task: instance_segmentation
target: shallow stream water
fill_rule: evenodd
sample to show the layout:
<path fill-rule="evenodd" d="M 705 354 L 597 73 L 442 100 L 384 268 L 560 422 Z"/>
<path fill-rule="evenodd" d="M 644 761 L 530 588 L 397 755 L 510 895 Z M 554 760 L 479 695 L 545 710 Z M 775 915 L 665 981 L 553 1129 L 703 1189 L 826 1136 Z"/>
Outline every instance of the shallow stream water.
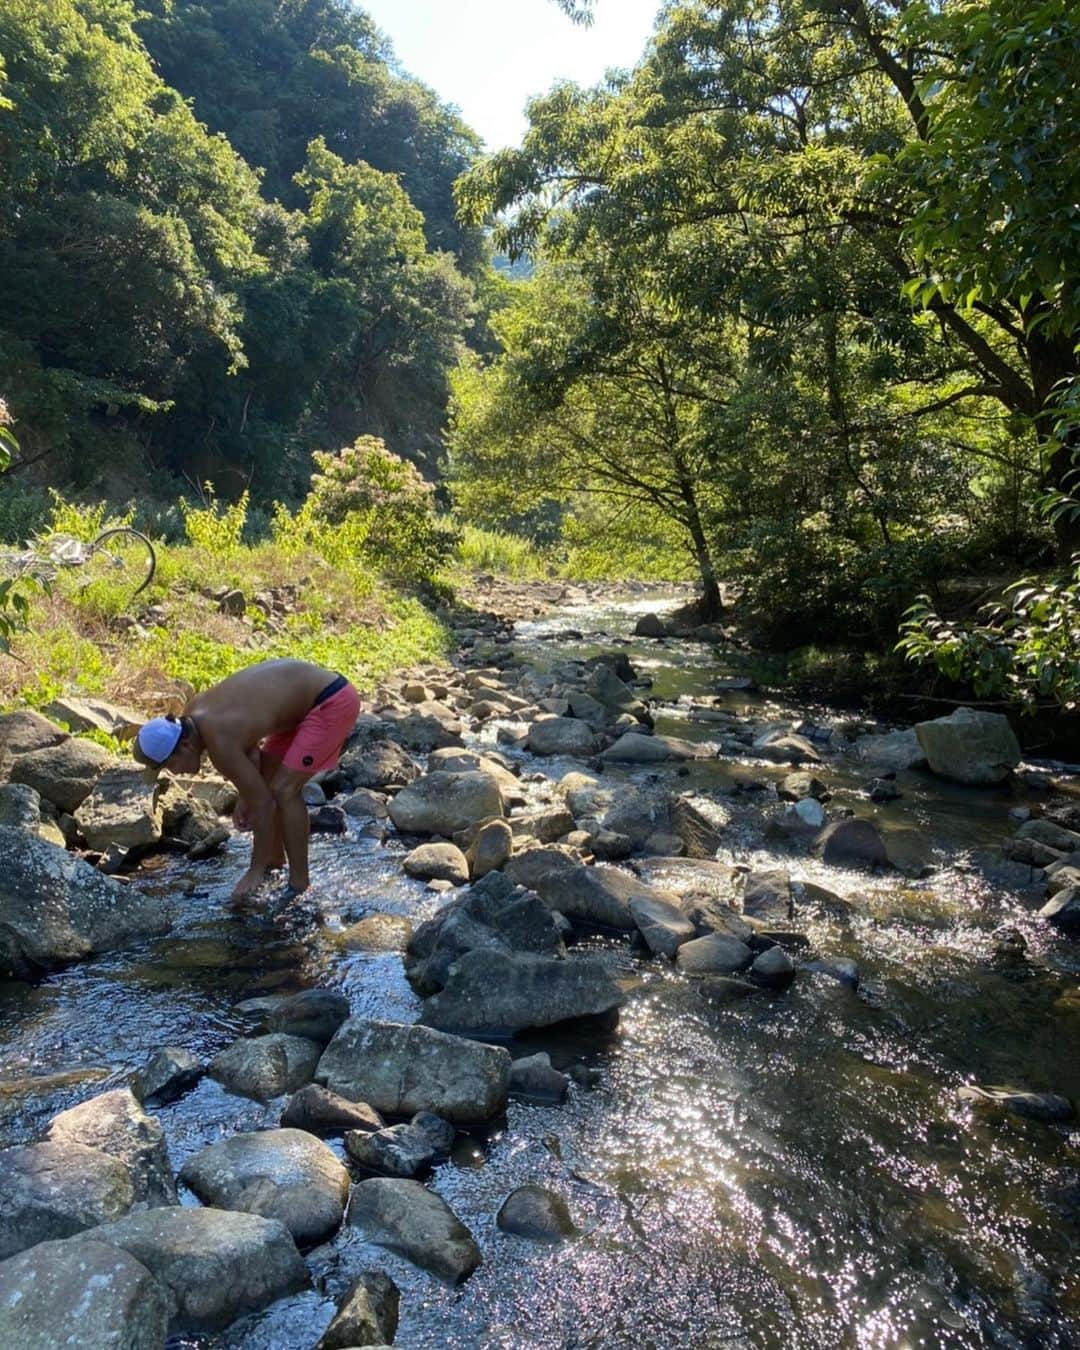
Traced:
<path fill-rule="evenodd" d="M 1080 1097 L 1080 950 L 1033 918 L 1042 896 L 1008 887 L 1016 876 L 996 864 L 1016 790 L 963 790 L 914 772 L 900 776 L 901 800 L 873 808 L 860 789 L 868 775 L 853 762 L 831 758 L 821 771 L 839 805 L 877 820 L 902 871 L 882 880 L 825 867 L 762 837 L 763 793 L 730 792 L 735 784 L 778 778 L 777 767 L 729 758 L 698 763 L 673 785 L 694 791 L 728 820 L 724 861 L 785 868 L 859 902 L 851 923 L 805 908 L 795 920 L 815 956 L 854 956 L 862 973 L 858 991 L 803 973 L 785 994 L 714 1008 L 666 963 L 645 959 L 620 940 L 595 939 L 631 989 L 618 1030 L 605 1036 L 539 1033 L 511 1046 L 514 1055 L 547 1048 L 558 1068 L 584 1063 L 597 1071 L 595 1087 L 573 1087 L 564 1106 L 512 1105 L 486 1135 L 460 1136 L 452 1159 L 431 1180 L 483 1248 L 484 1265 L 456 1291 L 346 1229 L 308 1257 L 316 1287 L 212 1337 L 176 1337 L 171 1345 L 239 1350 L 310 1350 L 356 1271 L 377 1265 L 402 1288 L 398 1345 L 411 1349 L 493 1347 L 1054 1347 L 1080 1346 L 1080 1129 L 979 1115 L 955 1096 L 963 1082 L 1000 1083 Z M 399 954 L 346 951 L 336 932 L 369 913 L 424 919 L 446 901 L 401 874 L 402 843 L 363 838 L 353 822 L 346 838 L 313 840 L 313 874 L 326 925 L 300 941 L 257 919 L 227 917 L 223 902 L 245 863 L 243 846 L 208 864 L 165 867 L 134 882 L 177 900 L 177 924 L 167 937 L 60 972 L 36 984 L 0 983 L 0 1144 L 33 1140 L 54 1112 L 124 1081 L 157 1045 L 182 1045 L 207 1058 L 250 1027 L 234 1005 L 253 996 L 321 985 L 342 989 L 356 1014 L 411 1022 L 421 1006 L 404 979 Z M 710 701 L 726 668 L 710 647 L 628 638 L 639 610 L 657 607 L 653 599 L 565 610 L 517 627 L 517 650 L 541 667 L 618 646 L 652 682 L 658 731 L 708 740 L 718 727 L 691 721 L 686 696 Z M 248 1102 L 208 1081 L 160 1114 L 175 1167 L 208 1143 L 240 1130 L 276 1125 L 282 1105 Z M 583 1236 L 558 1248 L 538 1247 L 498 1231 L 494 1216 L 508 1191 L 532 1181 L 565 1195 Z M 844 720 L 830 709 L 772 708 L 743 693 L 726 705 L 760 719 L 807 715 L 820 724 Z M 572 763 L 520 757 L 537 801 Z M 991 932 L 1012 922 L 1029 941 L 1025 960 L 1001 964 Z M 678 862 L 645 868 L 646 878 L 678 890 Z"/>

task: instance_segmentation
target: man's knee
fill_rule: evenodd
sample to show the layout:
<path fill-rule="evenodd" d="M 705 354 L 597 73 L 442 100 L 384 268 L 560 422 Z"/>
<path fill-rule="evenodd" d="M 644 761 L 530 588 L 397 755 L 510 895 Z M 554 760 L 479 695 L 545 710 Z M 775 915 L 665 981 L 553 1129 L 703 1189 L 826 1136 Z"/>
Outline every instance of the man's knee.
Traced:
<path fill-rule="evenodd" d="M 300 799 L 305 777 L 281 766 L 274 774 L 269 783 L 270 790 L 279 806 L 288 805 Z"/>

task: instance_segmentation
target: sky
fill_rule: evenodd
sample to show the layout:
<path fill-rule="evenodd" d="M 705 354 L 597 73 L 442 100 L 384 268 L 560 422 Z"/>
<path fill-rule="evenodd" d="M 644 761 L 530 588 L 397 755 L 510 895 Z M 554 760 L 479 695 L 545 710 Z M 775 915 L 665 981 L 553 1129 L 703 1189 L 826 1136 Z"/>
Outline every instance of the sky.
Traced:
<path fill-rule="evenodd" d="M 635 65 L 652 31 L 661 0 L 597 0 L 595 21 L 591 29 L 574 26 L 552 0 L 357 0 L 390 38 L 403 68 L 435 89 L 444 101 L 457 105 L 466 121 L 492 149 L 519 144 L 528 124 L 522 109 L 529 96 L 547 91 L 556 80 L 566 78 L 585 85 L 596 83 L 609 68 Z"/>

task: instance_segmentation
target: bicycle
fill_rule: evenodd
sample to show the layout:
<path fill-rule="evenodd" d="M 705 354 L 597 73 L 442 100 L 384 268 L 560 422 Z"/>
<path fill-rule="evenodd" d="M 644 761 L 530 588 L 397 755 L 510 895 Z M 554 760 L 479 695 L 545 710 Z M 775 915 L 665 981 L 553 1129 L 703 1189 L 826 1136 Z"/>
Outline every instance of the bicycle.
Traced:
<path fill-rule="evenodd" d="M 77 570 L 81 573 L 78 584 L 83 590 L 96 582 L 107 581 L 113 585 L 120 581 L 123 592 L 130 588 L 126 598 L 129 603 L 150 585 L 156 572 L 157 558 L 153 543 L 147 536 L 129 526 L 111 526 L 101 531 L 93 540 L 86 542 L 69 535 L 59 534 L 36 540 L 23 551 L 7 551 L 0 556 L 0 568 L 10 576 L 31 576 L 48 584 L 53 581 L 61 570 Z"/>

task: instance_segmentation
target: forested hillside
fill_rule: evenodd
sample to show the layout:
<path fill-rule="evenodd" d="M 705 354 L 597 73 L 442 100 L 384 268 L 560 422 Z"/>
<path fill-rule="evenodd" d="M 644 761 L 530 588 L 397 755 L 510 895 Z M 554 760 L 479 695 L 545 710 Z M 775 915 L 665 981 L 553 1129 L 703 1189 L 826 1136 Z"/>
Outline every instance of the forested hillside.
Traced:
<path fill-rule="evenodd" d="M 301 494 L 311 473 L 311 450 L 340 447 L 369 432 L 429 467 L 437 457 L 449 376 L 472 329 L 483 248 L 479 231 L 456 224 L 451 185 L 477 149 L 474 135 L 427 89 L 398 71 L 385 41 L 349 0 L 178 0 L 137 8 L 131 0 L 9 0 L 0 13 L 0 385 L 17 425 L 21 457 L 6 484 L 8 514 L 33 473 L 55 485 L 110 494 L 175 496 L 179 482 L 212 479 L 227 496 L 250 484 L 257 503 Z"/>

